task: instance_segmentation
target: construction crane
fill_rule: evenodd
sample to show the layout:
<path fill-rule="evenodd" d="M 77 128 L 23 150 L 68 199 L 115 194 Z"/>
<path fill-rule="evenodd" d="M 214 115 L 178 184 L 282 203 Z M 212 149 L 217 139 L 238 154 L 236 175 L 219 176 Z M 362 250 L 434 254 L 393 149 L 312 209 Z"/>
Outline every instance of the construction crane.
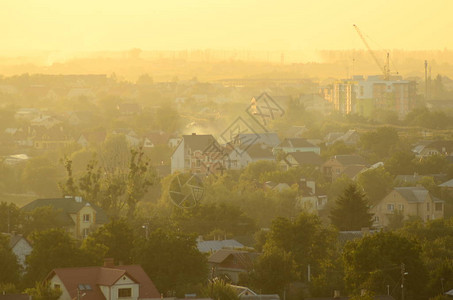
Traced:
<path fill-rule="evenodd" d="M 353 26 L 357 32 L 363 42 L 367 48 L 370 54 L 380 69 L 382 73 L 384 76 L 384 80 L 389 80 L 390 78 L 390 68 L 389 57 L 389 53 L 387 52 L 386 62 L 386 66 L 383 66 L 370 46 L 360 30 L 357 25 L 353 24 Z"/>

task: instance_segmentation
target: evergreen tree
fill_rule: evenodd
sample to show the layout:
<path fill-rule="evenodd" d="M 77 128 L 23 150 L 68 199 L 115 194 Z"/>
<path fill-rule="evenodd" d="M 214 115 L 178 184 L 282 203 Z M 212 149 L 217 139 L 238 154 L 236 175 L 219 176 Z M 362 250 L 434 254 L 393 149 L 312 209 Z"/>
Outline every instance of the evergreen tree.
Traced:
<path fill-rule="evenodd" d="M 332 224 L 342 231 L 353 230 L 359 230 L 364 227 L 370 227 L 372 223 L 372 215 L 368 211 L 368 206 L 365 194 L 359 190 L 355 184 L 352 184 L 347 187 L 342 195 L 337 198 L 336 202 L 336 206 L 331 212 L 330 217 Z"/>

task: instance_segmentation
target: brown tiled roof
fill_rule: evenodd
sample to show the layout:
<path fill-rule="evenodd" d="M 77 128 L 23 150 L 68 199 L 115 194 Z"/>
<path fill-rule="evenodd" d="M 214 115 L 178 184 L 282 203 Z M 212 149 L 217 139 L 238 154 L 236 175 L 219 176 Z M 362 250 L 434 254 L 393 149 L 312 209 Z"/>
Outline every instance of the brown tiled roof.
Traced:
<path fill-rule="evenodd" d="M 245 251 L 233 250 L 225 249 L 221 249 L 212 254 L 208 259 L 208 263 L 221 264 L 228 259 L 228 257 L 232 256 L 237 260 L 237 264 L 241 266 L 243 269 L 247 269 L 251 267 L 253 264 L 253 260 L 257 255 L 258 254 Z"/>
<path fill-rule="evenodd" d="M 101 285 L 110 286 L 114 284 L 124 275 L 126 275 L 134 281 L 140 284 L 139 293 L 139 298 L 159 298 L 160 294 L 152 282 L 141 267 L 137 265 L 132 265 L 128 266 L 115 266 L 110 268 L 104 267 L 89 267 L 67 268 L 59 268 L 55 269 L 48 275 L 46 279 L 49 280 L 56 274 L 62 282 L 65 288 L 68 292 L 71 298 L 77 297 L 77 290 L 80 284 L 90 288 L 83 291 L 85 294 L 83 298 L 85 300 L 93 300 L 106 299 L 98 286 Z"/>

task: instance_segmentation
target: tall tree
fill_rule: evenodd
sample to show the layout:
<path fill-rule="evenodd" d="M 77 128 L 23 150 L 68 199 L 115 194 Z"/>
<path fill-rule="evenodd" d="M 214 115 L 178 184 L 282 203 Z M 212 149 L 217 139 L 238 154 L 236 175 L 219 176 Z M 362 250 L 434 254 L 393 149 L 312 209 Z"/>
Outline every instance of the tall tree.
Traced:
<path fill-rule="evenodd" d="M 20 274 L 19 276 L 20 267 L 18 263 L 16 255 L 12 251 L 9 244 L 9 237 L 2 234 L 0 234 L 0 284 L 10 283 L 14 284 L 19 282 Z"/>
<path fill-rule="evenodd" d="M 0 232 L 6 232 L 8 233 L 12 231 L 16 231 L 19 229 L 19 225 L 22 224 L 22 217 L 20 211 L 20 209 L 13 203 L 1 202 L 0 205 Z"/>
<path fill-rule="evenodd" d="M 317 272 L 320 268 L 321 263 L 326 259 L 330 258 L 336 241 L 335 234 L 331 228 L 327 228 L 323 226 L 318 216 L 302 213 L 294 220 L 290 220 L 286 218 L 278 218 L 273 221 L 266 243 L 264 246 L 264 253 L 274 248 L 279 249 L 287 253 L 291 253 L 297 266 L 297 272 L 301 275 L 300 280 L 305 280 L 306 271 L 309 264 L 313 272 Z"/>
<path fill-rule="evenodd" d="M 393 176 L 382 167 L 379 167 L 374 169 L 368 170 L 358 175 L 357 183 L 362 187 L 370 202 L 370 203 L 375 204 L 382 199 L 392 190 L 393 186 Z"/>
<path fill-rule="evenodd" d="M 348 242 L 343 251 L 343 257 L 345 268 L 345 278 L 348 289 L 352 292 L 357 292 L 364 288 L 377 294 L 386 294 L 388 284 L 393 297 L 400 298 L 401 292 L 400 286 L 401 284 L 402 270 L 408 273 L 403 275 L 405 282 L 405 291 L 407 295 L 407 299 L 426 299 L 424 293 L 424 289 L 426 285 L 426 271 L 421 259 L 421 250 L 417 242 L 394 233 L 390 232 L 382 232 L 366 236 L 359 240 Z"/>
<path fill-rule="evenodd" d="M 27 272 L 25 276 L 26 283 L 31 284 L 37 281 L 41 281 L 52 269 L 60 267 L 70 267 L 81 266 L 85 264 L 86 255 L 77 247 L 76 240 L 69 235 L 70 234 L 61 229 L 51 229 L 46 231 L 34 232 L 30 237 L 30 239 L 33 243 L 33 249 L 30 255 L 26 258 L 27 268 Z"/>
<path fill-rule="evenodd" d="M 225 282 L 225 281 L 221 279 L 216 278 L 214 279 L 209 281 L 209 283 L 203 288 L 201 292 L 202 296 L 206 297 L 207 298 L 219 300 L 239 300 L 239 296 L 237 295 L 237 291 L 230 285 Z"/>
<path fill-rule="evenodd" d="M 336 207 L 331 211 L 330 216 L 333 225 L 339 229 L 344 231 L 351 230 L 359 230 L 364 227 L 370 227 L 372 223 L 372 214 L 368 213 L 369 208 L 364 193 L 360 191 L 356 184 L 351 184 L 344 192 L 344 193 L 336 199 Z"/>
<path fill-rule="evenodd" d="M 135 257 L 134 261 L 142 266 L 146 272 L 156 285 L 159 291 L 165 293 L 173 291 L 178 295 L 182 295 L 186 292 L 192 291 L 194 286 L 201 284 L 207 279 L 208 270 L 206 257 L 197 250 L 195 236 L 191 236 L 171 231 L 166 231 L 161 228 L 150 233 L 147 240 L 142 241 L 142 243 L 135 248 Z"/>
<path fill-rule="evenodd" d="M 297 266 L 291 253 L 286 252 L 281 249 L 274 247 L 267 249 L 256 261 L 251 272 L 249 272 L 247 280 L 251 287 L 264 293 L 273 294 L 279 294 L 283 297 L 284 292 L 290 283 L 297 279 Z"/>
<path fill-rule="evenodd" d="M 134 236 L 133 231 L 127 220 L 122 218 L 120 219 L 113 219 L 107 224 L 99 228 L 94 232 L 84 241 L 83 248 L 91 253 L 95 253 L 97 252 L 103 255 L 103 257 L 98 257 L 97 261 L 101 262 L 105 256 L 113 258 L 117 264 L 128 264 L 132 263 L 132 252 L 134 241 Z M 105 252 L 99 251 L 100 245 L 105 246 L 106 250 Z"/>

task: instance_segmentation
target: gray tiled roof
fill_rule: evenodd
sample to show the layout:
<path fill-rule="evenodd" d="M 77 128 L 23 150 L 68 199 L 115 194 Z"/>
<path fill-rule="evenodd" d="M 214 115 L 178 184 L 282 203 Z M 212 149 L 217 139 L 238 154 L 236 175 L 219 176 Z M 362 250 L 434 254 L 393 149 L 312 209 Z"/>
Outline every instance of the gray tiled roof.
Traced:
<path fill-rule="evenodd" d="M 424 202 L 429 193 L 424 187 L 396 187 L 395 190 L 409 202 L 415 203 L 420 202 Z"/>
<path fill-rule="evenodd" d="M 77 213 L 81 209 L 85 206 L 88 205 L 92 206 L 96 211 L 96 224 L 103 224 L 108 222 L 108 219 L 104 211 L 99 207 L 84 200 L 78 201 L 71 197 L 69 198 L 57 198 L 37 199 L 29 203 L 20 209 L 25 212 L 31 212 L 37 208 L 44 207 L 52 207 L 53 209 L 61 212 L 58 216 L 60 222 L 64 225 L 73 225 L 74 223 L 73 219 L 68 215 Z"/>
<path fill-rule="evenodd" d="M 199 251 L 203 253 L 214 252 L 224 248 L 237 249 L 244 248 L 244 245 L 233 239 L 229 239 L 231 240 L 214 241 L 216 240 L 208 241 L 200 241 L 197 243 L 197 247 Z"/>

